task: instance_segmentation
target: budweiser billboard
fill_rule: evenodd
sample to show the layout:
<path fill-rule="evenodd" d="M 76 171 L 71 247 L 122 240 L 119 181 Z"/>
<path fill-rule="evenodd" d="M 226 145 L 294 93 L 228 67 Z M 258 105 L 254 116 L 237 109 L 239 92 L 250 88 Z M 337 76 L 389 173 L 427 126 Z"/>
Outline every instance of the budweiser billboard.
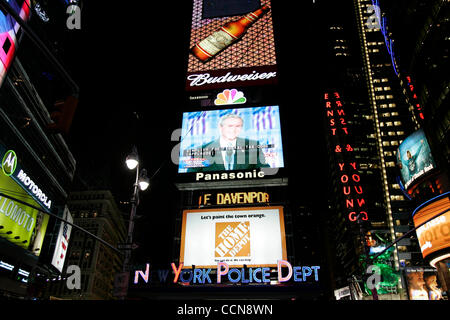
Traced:
<path fill-rule="evenodd" d="M 276 83 L 277 75 L 274 36 L 270 0 L 257 1 L 253 0 L 245 1 L 205 0 L 194 0 L 190 45 L 186 83 L 186 90 L 207 90 L 235 86 L 247 86 Z"/>

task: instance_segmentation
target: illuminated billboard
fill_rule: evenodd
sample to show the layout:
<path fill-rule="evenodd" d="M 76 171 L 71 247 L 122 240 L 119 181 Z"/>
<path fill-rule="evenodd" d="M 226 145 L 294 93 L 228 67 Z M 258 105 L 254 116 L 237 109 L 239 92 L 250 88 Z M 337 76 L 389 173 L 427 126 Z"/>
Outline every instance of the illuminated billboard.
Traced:
<path fill-rule="evenodd" d="M 236 86 L 257 85 L 275 83 L 277 75 L 276 66 L 276 58 L 270 0 L 250 0 L 246 1 L 214 0 L 194 0 L 191 32 L 186 84 L 186 90 L 196 90 Z"/>
<path fill-rule="evenodd" d="M 408 294 L 409 300 L 443 300 L 442 289 L 438 279 L 437 273 L 435 269 L 419 267 L 409 267 L 405 269 L 405 274 L 406 282 L 408 290 Z"/>
<path fill-rule="evenodd" d="M 267 106 L 237 109 L 214 110 L 183 113 L 178 173 L 210 171 L 222 171 L 245 170 L 263 168 L 283 168 L 284 164 L 279 111 L 279 106 Z"/>
<path fill-rule="evenodd" d="M 397 151 L 397 164 L 400 170 L 401 179 L 406 190 L 410 188 L 415 181 L 436 167 L 433 157 L 423 129 L 420 129 L 409 136 L 401 143 Z"/>
<path fill-rule="evenodd" d="M 65 222 L 66 221 L 61 221 L 61 222 L 53 256 L 51 264 L 61 272 L 63 268 L 65 259 L 67 254 L 68 247 L 72 226 Z M 62 218 L 70 223 L 73 223 L 73 219 L 71 215 L 67 206 L 66 205 Z"/>
<path fill-rule="evenodd" d="M 413 214 L 413 219 L 415 227 L 418 227 L 416 232 L 420 247 L 424 258 L 432 254 L 439 256 L 439 251 L 450 248 L 450 204 L 449 193 L 446 193 L 435 198 L 418 207 Z M 432 261 L 431 264 L 435 264 Z"/>
<path fill-rule="evenodd" d="M 232 266 L 277 266 L 277 260 L 286 260 L 286 249 L 283 207 L 253 207 L 251 208 L 216 209 L 207 209 L 187 210 L 183 211 L 180 257 L 180 261 L 186 268 L 194 265 L 200 267 L 209 267 L 216 266 L 218 262 L 224 262 Z"/>
<path fill-rule="evenodd" d="M 0 86 L 1 86 L 14 57 L 17 46 L 17 35 L 21 26 L 9 15 L 0 10 L 0 80 Z M 12 0 L 7 2 L 21 18 L 25 21 L 30 17 L 30 0 Z"/>
<path fill-rule="evenodd" d="M 49 218 L 48 215 L 36 209 L 42 207 L 44 202 L 42 201 L 23 185 L 18 177 L 23 171 L 17 162 L 17 157 L 14 151 L 10 150 L 5 152 L 0 145 L 0 160 L 2 158 L 0 176 L 0 188 L 2 195 L 0 195 L 0 236 L 17 245 L 29 250 L 35 255 L 39 256 L 43 241 L 45 236 Z M 34 182 L 32 189 L 38 193 L 40 189 Z M 28 186 L 31 186 L 31 180 L 27 178 Z M 44 194 L 40 191 L 39 195 Z M 10 196 L 15 199 L 7 197 Z"/>

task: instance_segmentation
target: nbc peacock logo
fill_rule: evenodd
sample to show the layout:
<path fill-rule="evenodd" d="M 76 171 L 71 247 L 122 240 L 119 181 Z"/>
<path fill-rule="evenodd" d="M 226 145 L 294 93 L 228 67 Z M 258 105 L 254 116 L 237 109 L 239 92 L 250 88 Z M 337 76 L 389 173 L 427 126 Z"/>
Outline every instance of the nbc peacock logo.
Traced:
<path fill-rule="evenodd" d="M 250 256 L 250 221 L 244 221 L 242 222 L 216 222 L 215 245 L 215 257 L 241 257 Z"/>
<path fill-rule="evenodd" d="M 223 105 L 238 104 L 242 104 L 246 103 L 246 99 L 244 96 L 243 92 L 239 91 L 235 89 L 225 89 L 224 91 L 218 94 L 217 93 L 217 97 L 214 102 L 215 105 Z"/>

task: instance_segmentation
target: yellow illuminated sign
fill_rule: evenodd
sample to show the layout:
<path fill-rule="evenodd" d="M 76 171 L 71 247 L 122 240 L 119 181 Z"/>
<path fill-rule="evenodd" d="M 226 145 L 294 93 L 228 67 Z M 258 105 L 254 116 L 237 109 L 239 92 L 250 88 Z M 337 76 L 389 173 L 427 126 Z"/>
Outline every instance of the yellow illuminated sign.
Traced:
<path fill-rule="evenodd" d="M 216 204 L 216 205 L 239 204 L 266 203 L 270 202 L 269 201 L 269 194 L 265 192 L 235 192 L 233 193 L 217 193 L 214 198 L 213 194 L 207 193 L 199 197 L 199 205 L 211 205 Z"/>

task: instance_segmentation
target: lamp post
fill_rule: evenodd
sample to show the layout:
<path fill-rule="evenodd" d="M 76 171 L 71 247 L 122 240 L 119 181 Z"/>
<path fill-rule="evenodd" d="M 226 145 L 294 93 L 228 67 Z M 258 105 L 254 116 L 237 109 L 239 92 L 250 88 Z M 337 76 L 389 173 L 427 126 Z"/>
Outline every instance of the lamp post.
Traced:
<path fill-rule="evenodd" d="M 146 169 L 140 170 L 139 158 L 136 147 L 134 146 L 132 151 L 126 158 L 126 164 L 129 169 L 132 170 L 136 169 L 136 176 L 135 181 L 133 187 L 133 192 L 131 200 L 131 211 L 130 216 L 126 243 L 130 246 L 132 246 L 133 239 L 134 221 L 137 207 L 139 203 L 139 190 L 143 191 L 147 189 L 149 185 L 149 180 Z M 125 251 L 125 257 L 123 267 L 123 272 L 128 272 L 130 267 L 131 253 L 131 248 L 126 250 Z M 128 291 L 128 284 L 127 289 Z"/>

